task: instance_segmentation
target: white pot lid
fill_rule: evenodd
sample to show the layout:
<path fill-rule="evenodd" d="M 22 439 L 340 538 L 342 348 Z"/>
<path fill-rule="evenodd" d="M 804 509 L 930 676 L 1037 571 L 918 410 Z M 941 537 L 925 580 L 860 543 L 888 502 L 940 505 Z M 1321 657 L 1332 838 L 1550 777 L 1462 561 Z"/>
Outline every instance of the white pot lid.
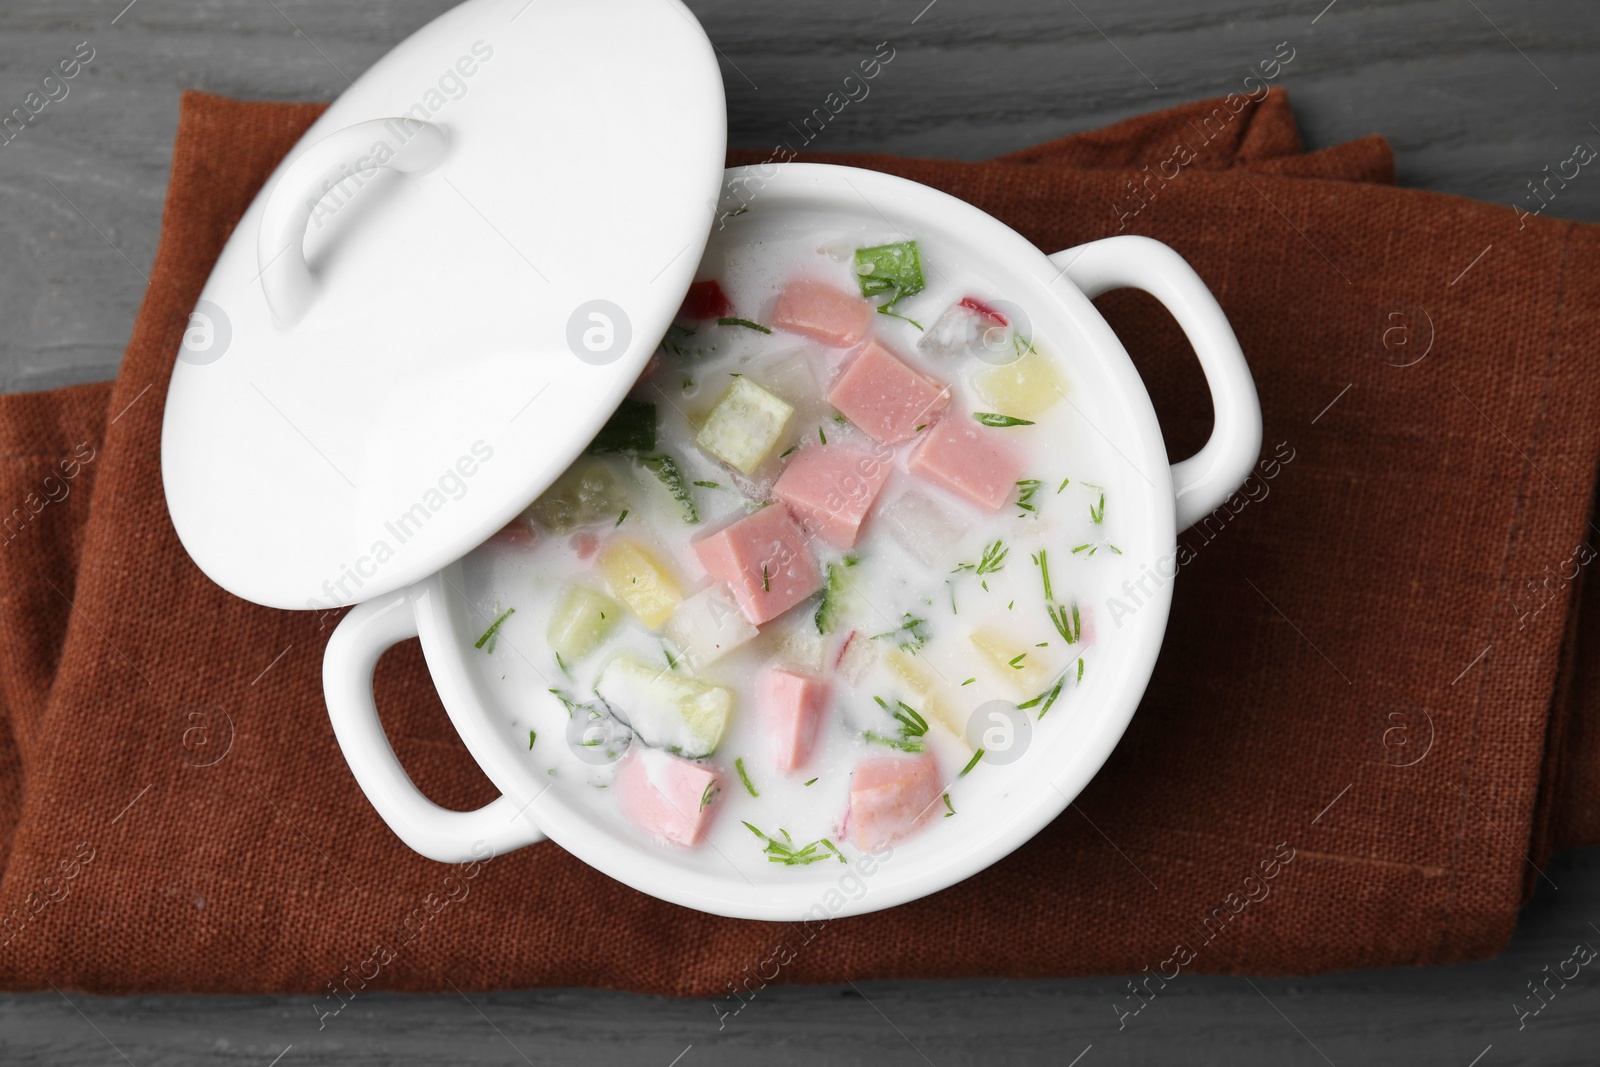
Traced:
<path fill-rule="evenodd" d="M 726 135 L 725 104 L 715 53 L 694 17 L 678 0 L 469 0 L 417 32 L 372 67 L 314 124 L 266 184 L 229 239 L 192 316 L 168 392 L 161 461 L 169 511 L 184 547 L 208 576 L 241 598 L 280 608 L 318 608 L 367 600 L 422 578 L 469 551 L 511 520 L 568 466 L 632 386 L 679 307 L 705 247 L 722 175 Z"/>

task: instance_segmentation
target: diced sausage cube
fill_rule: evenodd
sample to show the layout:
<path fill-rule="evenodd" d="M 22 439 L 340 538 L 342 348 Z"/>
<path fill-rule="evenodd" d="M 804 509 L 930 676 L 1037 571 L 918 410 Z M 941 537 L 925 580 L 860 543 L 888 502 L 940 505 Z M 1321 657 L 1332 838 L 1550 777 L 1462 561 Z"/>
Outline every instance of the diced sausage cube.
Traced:
<path fill-rule="evenodd" d="M 693 846 L 701 840 L 717 805 L 713 800 L 720 789 L 720 776 L 714 768 L 660 751 L 635 746 L 620 764 L 615 781 L 620 808 L 626 818 L 640 828 L 662 839 L 683 846 Z"/>
<path fill-rule="evenodd" d="M 912 473 L 946 489 L 987 510 L 998 511 L 1010 499 L 1025 463 L 1021 453 L 1003 441 L 1000 435 L 1007 431 L 983 426 L 970 418 L 951 417 L 940 422 L 920 441 L 910 457 L 908 468 Z"/>
<path fill-rule="evenodd" d="M 936 759 L 930 752 L 914 756 L 887 756 L 867 759 L 858 764 L 852 772 L 848 816 L 848 829 L 857 848 L 870 849 L 906 836 L 937 810 L 944 789 Z"/>
<path fill-rule="evenodd" d="M 804 535 L 783 506 L 768 506 L 693 542 L 695 553 L 712 578 L 726 583 L 747 619 L 758 626 L 781 614 L 821 589 L 821 574 Z"/>
<path fill-rule="evenodd" d="M 910 439 L 927 426 L 936 422 L 952 398 L 949 387 L 913 369 L 875 341 L 868 341 L 843 370 L 828 392 L 828 401 L 856 426 L 880 444 L 893 444 Z"/>
<path fill-rule="evenodd" d="M 797 279 L 789 284 L 781 294 L 772 315 L 772 325 L 783 330 L 809 337 L 825 345 L 842 348 L 854 346 L 867 334 L 873 312 L 872 305 L 857 296 L 822 282 L 810 279 Z"/>
<path fill-rule="evenodd" d="M 847 550 L 855 545 L 862 525 L 891 471 L 892 453 L 887 449 L 874 450 L 847 444 L 836 444 L 808 446 L 792 457 L 773 487 L 773 495 L 788 506 L 803 527 L 836 548 Z"/>
<path fill-rule="evenodd" d="M 758 681 L 757 701 L 762 724 L 775 765 L 783 771 L 793 771 L 804 765 L 810 757 L 831 700 L 831 687 L 823 678 L 781 665 L 770 665 L 764 668 Z"/>

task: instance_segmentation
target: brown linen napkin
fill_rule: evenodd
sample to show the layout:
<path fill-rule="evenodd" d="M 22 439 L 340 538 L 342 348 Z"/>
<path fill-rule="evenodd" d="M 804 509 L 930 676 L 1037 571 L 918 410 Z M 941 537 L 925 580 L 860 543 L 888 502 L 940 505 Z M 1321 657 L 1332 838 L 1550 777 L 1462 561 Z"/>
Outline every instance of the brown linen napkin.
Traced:
<path fill-rule="evenodd" d="M 12 851 L 0 888 L 0 986 L 124 991 L 313 992 L 331 1013 L 360 990 L 586 985 L 711 996 L 759 988 L 782 944 L 796 949 L 780 980 L 1063 974 L 1169 968 L 1280 973 L 1477 958 L 1500 948 L 1515 922 L 1530 840 L 1573 578 L 1532 614 L 1516 585 L 1564 562 L 1585 534 L 1600 447 L 1593 337 L 1600 300 L 1594 231 L 1451 198 L 1393 189 L 1387 147 L 1375 139 L 1302 157 L 1281 93 L 1234 116 L 1214 101 L 1153 115 L 988 164 L 837 156 L 934 184 L 999 216 L 1048 251 L 1117 232 L 1118 223 L 1173 243 L 1213 287 L 1239 334 L 1261 389 L 1272 466 L 1203 529 L 1184 536 L 1196 555 L 1178 580 L 1168 640 L 1145 702 L 1117 753 L 1073 808 L 1012 857 L 949 891 L 884 913 L 830 923 L 812 941 L 793 926 L 721 920 L 655 901 L 596 874 L 549 843 L 497 858 L 467 874 L 415 857 L 383 828 L 343 766 L 320 702 L 319 661 L 331 620 L 249 606 L 213 587 L 182 554 L 166 518 L 157 474 L 161 399 L 188 312 L 221 244 L 265 176 L 319 109 L 186 96 L 157 263 L 122 371 L 113 386 L 3 399 L 0 486 L 19 501 L 87 441 L 96 457 L 0 551 L 0 689 L 12 734 L 2 759 Z M 466 807 L 492 796 L 439 709 L 414 642 L 385 657 L 377 683 L 388 732 L 418 784 L 442 803 Z M 1148 378 L 1175 456 L 1202 441 L 1211 416 L 1198 373 L 1172 323 L 1135 293 L 1100 301 Z M 1220 133 L 1129 216 L 1129 189 L 1209 116 Z"/>

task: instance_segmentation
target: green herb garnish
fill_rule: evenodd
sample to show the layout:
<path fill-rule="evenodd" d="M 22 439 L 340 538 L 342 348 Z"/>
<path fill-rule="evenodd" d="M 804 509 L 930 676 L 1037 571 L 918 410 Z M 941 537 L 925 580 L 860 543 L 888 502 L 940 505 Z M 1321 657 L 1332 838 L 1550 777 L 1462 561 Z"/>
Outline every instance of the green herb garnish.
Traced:
<path fill-rule="evenodd" d="M 496 619 L 476 642 L 474 646 L 477 649 L 484 649 L 487 643 L 486 653 L 493 654 L 498 631 L 507 618 L 515 612 L 515 608 L 509 608 Z"/>
<path fill-rule="evenodd" d="M 1019 710 L 1025 710 L 1038 707 L 1038 716 L 1041 720 L 1056 700 L 1060 693 L 1067 675 L 1063 673 L 1055 682 L 1051 688 L 1028 701 L 1017 705 Z M 1081 657 L 1079 661 L 1081 671 Z"/>
<path fill-rule="evenodd" d="M 978 748 L 970 760 L 958 775 L 958 777 L 964 777 L 980 762 L 985 753 L 985 749 Z"/>
<path fill-rule="evenodd" d="M 722 488 L 718 482 L 707 480 L 697 480 L 692 483 L 696 486 L 713 489 L 720 489 Z"/>
<path fill-rule="evenodd" d="M 530 750 L 533 748 L 536 740 L 536 731 L 530 729 L 528 740 L 528 746 Z"/>
<path fill-rule="evenodd" d="M 629 509 L 623 509 L 620 514 L 614 525 L 614 528 L 620 526 L 625 520 L 629 513 Z"/>
<path fill-rule="evenodd" d="M 984 575 L 997 572 L 1003 569 L 1005 559 L 1009 552 L 1009 548 L 1004 546 L 1002 541 L 997 539 L 985 548 L 982 558 L 977 564 L 967 563 L 958 565 L 952 573 L 964 571 L 973 571 L 978 575 Z"/>
<path fill-rule="evenodd" d="M 1001 414 L 986 412 L 975 412 L 972 417 L 981 424 L 990 427 L 1009 427 L 1034 425 L 1033 421 Z"/>
<path fill-rule="evenodd" d="M 943 801 L 947 809 L 944 817 L 949 817 L 954 816 L 956 812 L 950 799 L 948 792 L 942 795 Z"/>
<path fill-rule="evenodd" d="M 780 828 L 779 833 L 783 838 L 782 842 L 764 833 L 749 822 L 742 822 L 765 845 L 764 852 L 771 862 L 791 866 L 802 866 L 836 857 L 842 863 L 847 862 L 832 842 L 823 838 L 797 849 L 787 831 Z"/>
<path fill-rule="evenodd" d="M 719 325 L 728 326 L 739 326 L 766 334 L 773 333 L 770 328 L 747 319 L 735 317 L 720 317 L 717 321 Z"/>
<path fill-rule="evenodd" d="M 820 778 L 815 777 L 802 784 L 808 787 L 813 784 Z"/>
<path fill-rule="evenodd" d="M 735 760 L 735 766 L 739 776 L 744 786 L 752 797 L 759 797 L 759 792 L 753 784 L 740 757 Z"/>
<path fill-rule="evenodd" d="M 770 592 L 770 579 L 767 564 L 763 563 L 762 570 L 762 574 L 763 592 Z"/>
<path fill-rule="evenodd" d="M 1024 479 L 1016 482 L 1018 489 L 1017 505 L 1023 510 L 1037 513 L 1037 507 L 1033 501 L 1035 496 L 1042 484 L 1039 479 Z"/>
<path fill-rule="evenodd" d="M 826 445 L 827 441 L 823 428 L 819 425 L 818 430 L 819 439 L 821 444 Z"/>
<path fill-rule="evenodd" d="M 928 637 L 925 628 L 928 620 L 905 613 L 899 626 L 893 630 L 871 636 L 871 640 L 876 640 L 890 638 L 895 639 L 899 649 L 913 653 L 918 651 L 927 643 Z"/>
<path fill-rule="evenodd" d="M 1105 512 L 1105 496 L 1102 491 L 1099 496 L 1097 505 L 1090 505 L 1090 513 L 1092 522 L 1096 524 L 1103 523 Z"/>
<path fill-rule="evenodd" d="M 1070 615 L 1068 606 L 1047 604 L 1046 610 L 1056 630 L 1069 645 L 1078 643 L 1081 633 L 1081 621 L 1078 607 L 1075 601 L 1070 605 Z"/>
<path fill-rule="evenodd" d="M 892 714 L 900 728 L 899 737 L 891 737 L 872 731 L 865 732 L 863 736 L 869 742 L 881 744 L 904 752 L 919 753 L 926 751 L 925 736 L 928 730 L 928 724 L 925 718 L 903 701 L 897 700 Z M 888 710 L 888 704 L 880 697 L 873 698 L 882 707 Z"/>
<path fill-rule="evenodd" d="M 707 784 L 702 794 L 699 805 L 698 811 L 703 811 L 706 806 L 715 801 L 720 792 L 720 787 L 716 779 L 711 779 Z"/>
<path fill-rule="evenodd" d="M 1047 557 L 1047 550 L 1042 548 L 1033 558 L 1036 564 L 1040 567 L 1045 600 L 1053 600 L 1053 596 Z"/>
<path fill-rule="evenodd" d="M 676 461 L 670 456 L 663 454 L 656 455 L 642 455 L 637 457 L 639 463 L 652 472 L 680 505 L 685 523 L 694 524 L 700 521 L 691 492 Z"/>

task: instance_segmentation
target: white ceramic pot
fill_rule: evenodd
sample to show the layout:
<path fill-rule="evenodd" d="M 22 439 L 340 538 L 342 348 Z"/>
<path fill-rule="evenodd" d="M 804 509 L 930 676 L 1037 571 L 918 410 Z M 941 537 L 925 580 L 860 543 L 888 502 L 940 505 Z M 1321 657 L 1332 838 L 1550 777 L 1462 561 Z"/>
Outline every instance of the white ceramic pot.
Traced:
<path fill-rule="evenodd" d="M 751 919 L 792 920 L 867 912 L 924 896 L 971 876 L 1023 844 L 1065 809 L 1101 767 L 1125 729 L 1146 687 L 1162 643 L 1176 566 L 1176 533 L 1222 503 L 1242 483 L 1259 453 L 1262 423 L 1255 389 L 1241 350 L 1218 304 L 1195 272 L 1169 247 L 1144 237 L 1115 237 L 1046 256 L 1009 227 L 974 207 L 928 187 L 885 174 L 831 166 L 790 164 L 728 172 L 726 180 L 760 188 L 750 210 L 790 216 L 790 225 L 869 204 L 891 227 L 959 252 L 966 264 L 1028 311 L 1035 334 L 1068 357 L 1079 409 L 1125 463 L 1118 506 L 1133 534 L 1121 547 L 1129 562 L 1155 573 L 1139 611 L 1103 631 L 1096 669 L 1073 713 L 1039 722 L 1025 756 L 963 800 L 962 817 L 895 845 L 866 866 L 778 867 L 758 878 L 702 862 L 623 828 L 597 824 L 592 807 L 529 760 L 467 660 L 483 627 L 464 601 L 459 564 L 353 608 L 329 641 L 324 666 L 326 699 L 338 740 L 360 786 L 395 834 L 419 853 L 447 863 L 549 839 L 599 870 L 644 892 L 702 911 Z M 502 797 L 476 812 L 449 811 L 434 804 L 415 788 L 386 741 L 373 700 L 372 669 L 385 648 L 418 635 L 431 673 L 455 729 Z M 1149 395 L 1120 342 L 1089 298 L 1120 286 L 1147 290 L 1169 309 L 1192 343 L 1208 380 L 1217 424 L 1200 453 L 1171 467 Z M 590 431 L 599 429 L 606 412 L 595 411 Z M 974 704 L 993 694 L 973 693 Z"/>
<path fill-rule="evenodd" d="M 1260 449 L 1260 410 L 1245 360 L 1219 307 L 1197 275 L 1169 248 L 1141 237 L 1118 237 L 1048 256 L 994 218 L 938 191 L 876 172 L 791 163 L 724 173 L 725 105 L 715 51 L 680 0 L 466 0 L 383 57 L 312 126 L 241 220 L 204 289 L 169 387 L 162 443 L 163 478 L 174 528 L 197 564 L 224 588 L 258 603 L 289 610 L 354 605 L 329 642 L 324 665 L 326 702 L 338 740 L 359 785 L 396 835 L 422 855 L 451 862 L 549 839 L 611 877 L 672 902 L 718 914 L 779 921 L 867 912 L 931 893 L 979 871 L 1027 841 L 1079 794 L 1115 746 L 1146 687 L 1163 639 L 1176 563 L 1176 532 L 1219 505 L 1245 478 Z M 1034 330 L 1069 367 L 1075 405 L 1118 464 L 1119 566 L 1141 580 L 1141 607 L 1130 616 L 1101 621 L 1094 669 L 1074 695 L 1074 710 L 1039 721 L 1021 759 L 963 781 L 962 816 L 841 867 L 832 862 L 749 873 L 663 846 L 604 818 L 542 760 L 534 767 L 469 657 L 481 628 L 461 593 L 461 559 L 527 507 L 574 460 L 635 382 L 679 308 L 713 230 L 720 187 L 741 180 L 752 212 L 804 233 L 831 214 L 869 211 L 887 226 L 927 239 L 1025 311 Z M 453 726 L 502 797 L 478 812 L 445 811 L 418 792 L 388 745 L 373 698 L 372 669 L 386 647 L 416 634 Z M 1144 289 L 1165 303 L 1191 340 L 1209 381 L 1217 426 L 1201 453 L 1170 468 L 1157 419 L 1133 364 L 1089 298 L 1117 286 Z M 570 338 L 595 304 L 624 309 L 629 326 L 603 361 L 581 357 Z M 437 490 L 458 469 L 471 483 L 447 501 Z"/>

